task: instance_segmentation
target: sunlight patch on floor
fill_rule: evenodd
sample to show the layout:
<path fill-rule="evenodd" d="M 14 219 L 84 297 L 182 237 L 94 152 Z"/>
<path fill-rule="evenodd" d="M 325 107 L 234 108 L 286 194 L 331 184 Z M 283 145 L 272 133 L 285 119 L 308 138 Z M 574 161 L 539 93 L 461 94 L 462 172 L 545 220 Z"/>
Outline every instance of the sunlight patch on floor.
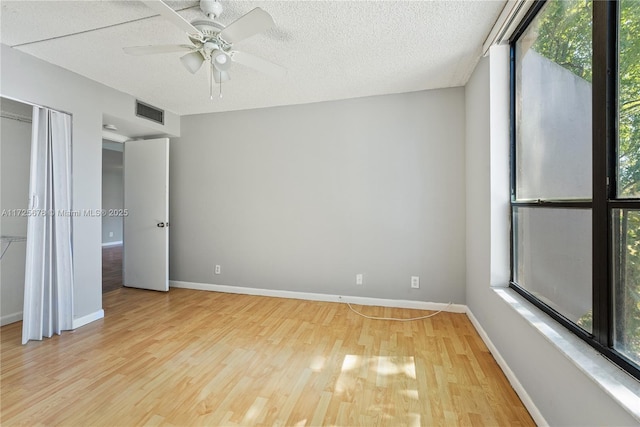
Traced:
<path fill-rule="evenodd" d="M 343 362 L 342 367 L 342 372 L 347 372 L 356 368 L 360 366 L 360 357 L 356 355 L 346 355 Z"/>
<path fill-rule="evenodd" d="M 340 393 L 348 390 L 352 390 L 357 380 L 366 378 L 375 379 L 376 386 L 381 387 L 387 387 L 388 384 L 399 381 L 404 382 L 416 380 L 416 370 L 414 357 L 382 356 L 368 356 L 346 355 L 343 361 L 340 374 L 336 382 L 335 390 Z M 416 389 L 406 389 L 406 394 L 412 396 L 418 393 Z"/>
<path fill-rule="evenodd" d="M 403 373 L 408 377 L 414 379 L 416 378 L 415 363 L 413 357 L 387 357 L 377 356 L 376 358 L 378 363 L 377 372 L 380 375 L 397 375 Z"/>
<path fill-rule="evenodd" d="M 421 417 L 419 413 L 409 413 L 408 416 L 408 421 L 407 425 L 411 426 L 415 426 L 418 427 L 422 425 L 421 422 Z"/>
<path fill-rule="evenodd" d="M 417 389 L 405 389 L 407 390 L 402 390 L 401 393 L 402 394 L 413 400 L 418 400 L 419 398 L 419 393 Z"/>
<path fill-rule="evenodd" d="M 262 397 L 257 397 L 249 409 L 246 413 L 241 423 L 245 425 L 255 424 L 256 419 L 260 416 L 264 409 L 268 401 L 268 400 Z"/>
<path fill-rule="evenodd" d="M 315 356 L 312 361 L 310 365 L 310 369 L 315 372 L 321 372 L 325 364 L 325 358 L 321 356 Z"/>

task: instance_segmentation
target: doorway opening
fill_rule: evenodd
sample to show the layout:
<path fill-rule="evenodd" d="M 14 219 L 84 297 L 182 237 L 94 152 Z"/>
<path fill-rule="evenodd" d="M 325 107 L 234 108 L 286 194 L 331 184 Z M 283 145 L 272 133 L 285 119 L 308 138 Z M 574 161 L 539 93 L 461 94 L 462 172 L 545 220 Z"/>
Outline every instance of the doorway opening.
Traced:
<path fill-rule="evenodd" d="M 102 217 L 102 292 L 106 293 L 121 288 L 123 284 L 123 216 L 107 215 Z M 120 211 L 124 208 L 123 147 L 122 143 L 103 140 L 102 159 L 102 209 L 108 212 Z"/>
<path fill-rule="evenodd" d="M 23 317 L 26 251 L 27 217 L 26 212 L 28 208 L 32 130 L 32 106 L 24 103 L 5 98 L 0 98 L 0 186 L 0 209 L 2 213 L 0 220 L 1 245 L 0 250 L 0 280 L 3 284 L 0 288 L 0 326 L 20 321 Z"/>
<path fill-rule="evenodd" d="M 73 119 L 70 113 L 0 96 L 1 135 L 0 140 L 0 209 L 2 213 L 0 220 L 1 241 L 0 256 L 0 326 L 22 321 L 22 344 L 73 329 L 73 296 L 74 286 L 73 255 L 73 217 L 77 215 L 73 209 L 72 188 L 72 139 Z"/>
<path fill-rule="evenodd" d="M 169 138 L 138 123 L 132 123 L 119 117 L 103 114 L 102 145 L 102 293 L 115 292 L 124 287 L 168 291 L 168 228 L 169 224 L 168 211 Z"/>

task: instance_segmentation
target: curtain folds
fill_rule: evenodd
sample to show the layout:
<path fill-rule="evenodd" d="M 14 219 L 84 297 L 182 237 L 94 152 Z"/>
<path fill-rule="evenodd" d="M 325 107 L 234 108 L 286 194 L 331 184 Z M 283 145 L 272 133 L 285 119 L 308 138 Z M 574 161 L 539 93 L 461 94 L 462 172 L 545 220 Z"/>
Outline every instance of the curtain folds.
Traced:
<path fill-rule="evenodd" d="M 73 263 L 71 233 L 72 204 L 71 183 L 71 117 L 67 114 L 40 107 L 33 107 L 29 213 L 27 231 L 27 243 L 22 343 L 26 344 L 30 340 L 37 340 L 72 329 L 73 311 Z"/>

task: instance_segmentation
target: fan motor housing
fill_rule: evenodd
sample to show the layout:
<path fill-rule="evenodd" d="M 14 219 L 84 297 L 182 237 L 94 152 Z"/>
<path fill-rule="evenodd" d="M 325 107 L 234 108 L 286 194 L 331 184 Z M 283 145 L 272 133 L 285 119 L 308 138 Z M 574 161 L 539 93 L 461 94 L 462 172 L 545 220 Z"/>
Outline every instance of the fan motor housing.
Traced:
<path fill-rule="evenodd" d="M 225 26 L 215 21 L 207 19 L 198 19 L 200 20 L 195 20 L 190 23 L 206 36 L 215 36 L 220 32 L 225 29 Z"/>

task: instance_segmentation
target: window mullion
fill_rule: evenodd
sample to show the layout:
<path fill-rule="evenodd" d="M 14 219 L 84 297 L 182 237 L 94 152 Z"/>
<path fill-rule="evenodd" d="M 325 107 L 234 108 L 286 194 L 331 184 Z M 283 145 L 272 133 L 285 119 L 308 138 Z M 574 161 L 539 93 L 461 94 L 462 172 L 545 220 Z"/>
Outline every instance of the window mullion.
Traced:
<path fill-rule="evenodd" d="M 593 334 L 595 339 L 604 346 L 608 347 L 612 345 L 612 314 L 611 255 L 612 245 L 610 236 L 611 224 L 611 216 L 608 204 L 614 189 L 615 173 L 615 158 L 612 152 L 616 138 L 616 38 L 615 29 L 617 5 L 612 1 L 595 1 L 593 5 L 593 61 L 592 88 L 593 164 L 592 249 L 593 281 Z"/>

